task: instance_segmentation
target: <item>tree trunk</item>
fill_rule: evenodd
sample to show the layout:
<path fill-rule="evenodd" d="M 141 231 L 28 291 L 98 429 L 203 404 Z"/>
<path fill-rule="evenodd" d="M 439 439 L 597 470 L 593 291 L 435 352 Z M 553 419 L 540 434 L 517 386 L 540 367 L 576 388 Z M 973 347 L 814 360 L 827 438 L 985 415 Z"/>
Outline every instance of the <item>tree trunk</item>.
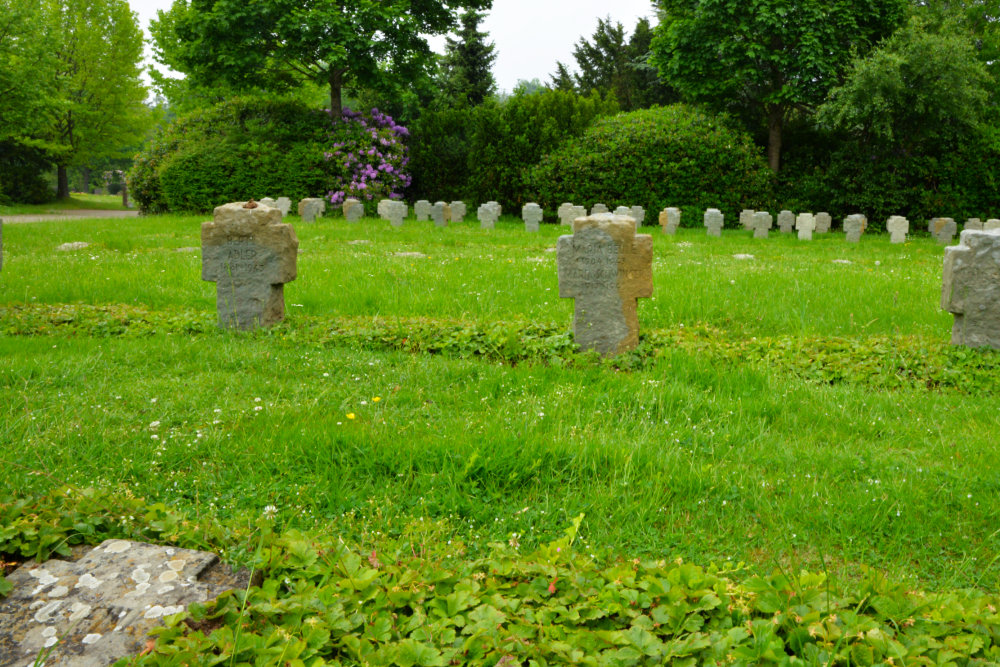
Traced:
<path fill-rule="evenodd" d="M 331 70 L 329 75 L 330 95 L 330 113 L 333 118 L 339 119 L 342 114 L 342 94 L 343 70 Z"/>
<path fill-rule="evenodd" d="M 123 179 L 122 184 L 122 188 L 121 192 L 122 196 L 122 203 L 123 207 L 127 208 L 129 207 L 128 190 L 127 184 Z"/>
<path fill-rule="evenodd" d="M 90 183 L 91 177 L 91 170 L 88 168 L 81 168 L 81 184 L 80 191 L 90 194 L 93 194 Z"/>
<path fill-rule="evenodd" d="M 769 107 L 768 114 L 769 142 L 768 143 L 768 162 L 770 168 L 776 175 L 780 168 L 782 139 L 783 119 L 783 109 L 779 104 Z"/>
<path fill-rule="evenodd" d="M 61 199 L 65 199 L 70 197 L 68 178 L 67 168 L 64 164 L 57 166 L 57 198 Z"/>

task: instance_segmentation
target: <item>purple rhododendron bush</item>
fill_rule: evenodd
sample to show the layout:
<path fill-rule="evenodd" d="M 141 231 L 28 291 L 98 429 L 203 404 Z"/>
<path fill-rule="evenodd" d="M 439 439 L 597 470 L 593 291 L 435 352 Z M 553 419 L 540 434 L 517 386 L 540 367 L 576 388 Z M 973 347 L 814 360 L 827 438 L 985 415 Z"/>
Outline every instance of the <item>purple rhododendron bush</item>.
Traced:
<path fill-rule="evenodd" d="M 224 203 L 255 198 L 287 196 L 294 201 L 308 197 L 324 197 L 336 206 L 351 196 L 367 204 L 386 197 L 401 198 L 402 190 L 410 184 L 404 140 L 408 130 L 375 108 L 366 114 L 345 110 L 341 117 L 332 119 L 328 111 L 312 108 L 296 100 L 269 100 L 243 96 L 182 117 L 160 131 L 136 158 L 128 176 L 129 192 L 143 213 L 198 211 L 207 212 Z M 368 207 L 374 213 L 375 203 Z"/>
<path fill-rule="evenodd" d="M 334 120 L 332 135 L 335 139 L 332 150 L 324 153 L 324 158 L 335 167 L 342 167 L 343 171 L 336 173 L 335 182 L 327 195 L 328 200 L 335 206 L 343 203 L 346 198 L 355 198 L 365 204 L 366 212 L 370 214 L 374 212 L 374 203 L 383 198 L 402 199 L 404 189 L 410 185 L 411 179 L 406 170 L 409 160 L 403 139 L 409 136 L 407 128 L 397 124 L 392 117 L 373 108 L 367 115 L 345 109 L 340 120 Z"/>

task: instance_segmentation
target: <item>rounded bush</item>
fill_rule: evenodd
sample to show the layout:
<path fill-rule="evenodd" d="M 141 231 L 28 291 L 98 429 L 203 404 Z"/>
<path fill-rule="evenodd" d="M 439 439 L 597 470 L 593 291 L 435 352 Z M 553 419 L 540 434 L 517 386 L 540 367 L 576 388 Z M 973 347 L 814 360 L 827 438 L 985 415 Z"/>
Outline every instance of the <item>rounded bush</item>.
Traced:
<path fill-rule="evenodd" d="M 327 111 L 310 108 L 298 101 L 237 98 L 179 119 L 153 140 L 143 153 L 137 156 L 128 177 L 130 194 L 143 212 L 188 211 L 208 211 L 223 203 L 254 198 L 287 196 L 293 200 L 325 196 L 337 204 L 350 195 L 366 202 L 394 194 L 398 199 L 409 178 L 404 173 L 406 154 L 399 139 L 407 131 L 376 110 L 367 116 L 345 110 L 344 117 L 333 122 Z"/>
<path fill-rule="evenodd" d="M 578 138 L 569 140 L 544 158 L 532 172 L 531 187 L 536 198 L 546 209 L 553 210 L 565 201 L 589 206 L 599 201 L 610 207 L 641 205 L 647 210 L 647 220 L 655 220 L 659 211 L 671 205 L 685 210 L 681 220 L 687 226 L 701 226 L 703 211 L 708 208 L 718 208 L 724 213 L 728 227 L 738 224 L 738 214 L 744 208 L 757 208 L 770 200 L 773 183 L 771 174 L 758 148 L 746 134 L 734 130 L 721 119 L 681 105 L 625 113 L 600 120 Z"/>

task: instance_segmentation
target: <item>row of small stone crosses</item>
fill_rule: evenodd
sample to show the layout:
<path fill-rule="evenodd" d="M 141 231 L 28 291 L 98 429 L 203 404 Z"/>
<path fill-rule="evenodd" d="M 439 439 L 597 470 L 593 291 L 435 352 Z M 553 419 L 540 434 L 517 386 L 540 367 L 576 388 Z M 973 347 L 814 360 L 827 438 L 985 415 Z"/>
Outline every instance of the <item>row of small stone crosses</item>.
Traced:
<path fill-rule="evenodd" d="M 559 237 L 557 245 L 559 296 L 575 299 L 574 336 L 578 345 L 610 357 L 636 347 L 639 341 L 637 298 L 652 297 L 652 235 L 637 234 L 637 221 L 634 217 L 599 211 L 572 217 L 572 234 Z M 284 318 L 283 285 L 297 277 L 298 239 L 291 225 L 282 223 L 282 211 L 266 205 L 261 206 L 251 200 L 216 207 L 212 221 L 202 224 L 202 279 L 217 283 L 217 308 L 220 327 L 246 330 L 273 324 Z M 1000 349 L 1000 282 L 994 278 L 1000 271 L 1000 225 L 991 230 L 965 229 L 959 245 L 946 248 L 941 307 L 954 314 L 953 343 L 973 347 L 989 346 Z M 931 225 L 938 232 L 954 225 L 954 221 L 939 220 Z M 392 206 L 406 206 L 400 202 L 391 202 Z M 764 219 L 758 212 L 752 217 Z"/>
<path fill-rule="evenodd" d="M 787 209 L 778 214 L 777 225 L 782 234 L 797 232 L 799 240 L 812 240 L 814 234 L 826 234 L 831 230 L 832 218 L 827 212 L 795 214 Z M 418 222 L 433 220 L 438 227 L 445 227 L 450 222 L 462 223 L 467 213 L 466 204 L 462 201 L 432 203 L 427 200 L 420 200 L 414 203 L 414 215 Z M 744 230 L 753 231 L 755 238 L 767 238 L 774 225 L 774 218 L 769 212 L 745 209 L 740 213 L 739 221 Z M 380 217 L 397 227 L 401 227 L 409 212 L 407 203 L 383 198 L 376 209 Z M 951 218 L 935 218 L 928 224 L 928 231 L 943 245 L 951 243 L 957 231 L 957 223 Z M 860 213 L 846 216 L 842 223 L 847 242 L 857 243 L 868 228 L 868 218 Z M 892 244 L 904 243 L 910 231 L 910 222 L 904 216 L 891 216 L 885 224 Z M 494 200 L 480 206 L 476 213 L 482 229 L 493 229 L 501 214 L 502 206 Z M 313 222 L 325 212 L 325 199 L 303 199 L 297 207 L 304 222 Z M 527 203 L 522 207 L 521 216 L 527 231 L 538 231 L 543 217 L 543 208 L 536 203 Z M 659 215 L 659 223 L 665 234 L 674 235 L 680 225 L 682 212 L 679 208 L 667 207 Z M 720 237 L 725 217 L 719 209 L 711 208 L 704 212 L 703 222 L 709 236 Z M 570 226 L 575 218 L 588 216 L 587 208 L 565 202 L 559 207 L 557 214 L 561 225 Z M 614 210 L 614 215 L 632 218 L 638 228 L 644 224 L 647 212 L 640 206 L 621 206 Z M 351 222 L 358 222 L 364 213 L 363 204 L 357 199 L 347 198 L 342 206 L 344 217 Z M 1000 219 L 991 219 L 983 223 L 979 218 L 970 218 L 965 224 L 965 229 L 980 230 L 1000 229 Z M 285 216 L 291 207 L 287 197 L 276 200 L 264 198 L 260 203 L 279 208 Z M 605 214 L 611 212 L 605 204 L 597 203 L 590 210 L 589 215 Z"/>

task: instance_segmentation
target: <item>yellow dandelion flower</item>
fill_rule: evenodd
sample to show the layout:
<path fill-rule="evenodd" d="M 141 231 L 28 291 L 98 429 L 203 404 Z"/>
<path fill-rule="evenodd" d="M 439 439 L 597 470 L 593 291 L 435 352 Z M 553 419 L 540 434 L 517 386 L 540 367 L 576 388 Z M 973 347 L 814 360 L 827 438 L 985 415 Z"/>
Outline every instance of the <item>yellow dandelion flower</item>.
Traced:
<path fill-rule="evenodd" d="M 354 413 L 349 413 L 345 416 L 350 420 L 354 420 L 356 416 Z"/>
<path fill-rule="evenodd" d="M 381 401 L 381 398 L 378 396 L 376 396 L 372 398 L 373 402 L 377 402 Z"/>

